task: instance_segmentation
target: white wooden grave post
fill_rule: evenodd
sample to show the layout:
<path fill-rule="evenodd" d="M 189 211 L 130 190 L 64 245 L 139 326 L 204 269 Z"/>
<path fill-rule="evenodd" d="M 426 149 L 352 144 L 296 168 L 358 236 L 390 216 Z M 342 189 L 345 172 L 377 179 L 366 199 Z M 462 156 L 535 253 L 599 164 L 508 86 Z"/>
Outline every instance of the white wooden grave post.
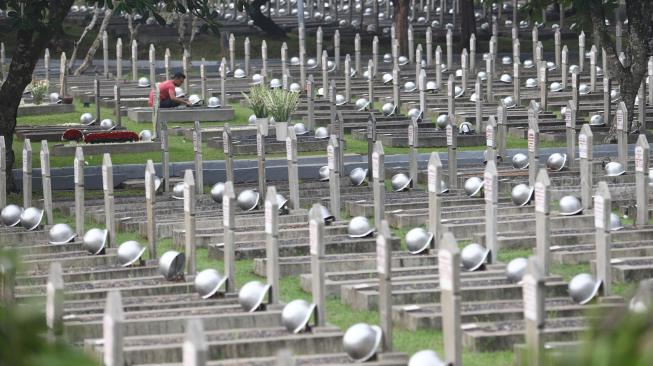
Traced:
<path fill-rule="evenodd" d="M 185 266 L 187 275 L 192 276 L 196 274 L 196 206 L 195 183 L 192 170 L 186 169 L 184 176 L 184 217 L 185 239 L 185 250 L 186 264 Z"/>
<path fill-rule="evenodd" d="M 109 153 L 103 154 L 102 169 L 102 177 L 104 197 L 105 227 L 108 233 L 107 242 L 107 247 L 112 248 L 116 246 L 116 229 L 115 218 L 114 191 L 113 168 L 111 157 Z"/>
<path fill-rule="evenodd" d="M 271 304 L 279 304 L 281 291 L 279 285 L 280 276 L 279 271 L 279 252 L 278 237 L 279 233 L 278 220 L 278 210 L 279 208 L 276 196 L 277 192 L 275 186 L 269 186 L 267 192 L 265 202 L 265 222 L 266 244 L 266 253 L 267 267 L 266 272 L 267 282 L 270 286 L 268 302 Z"/>

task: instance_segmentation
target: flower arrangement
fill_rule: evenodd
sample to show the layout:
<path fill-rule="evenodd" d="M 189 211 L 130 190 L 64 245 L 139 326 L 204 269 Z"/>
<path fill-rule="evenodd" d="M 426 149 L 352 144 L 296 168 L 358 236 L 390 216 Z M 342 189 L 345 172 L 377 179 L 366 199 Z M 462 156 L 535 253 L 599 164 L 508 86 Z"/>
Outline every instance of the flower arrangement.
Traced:
<path fill-rule="evenodd" d="M 31 84 L 31 93 L 34 105 L 41 105 L 49 89 L 49 80 L 34 80 Z"/>
<path fill-rule="evenodd" d="M 265 98 L 265 105 L 269 115 L 273 117 L 276 122 L 285 122 L 289 121 L 291 115 L 297 108 L 299 101 L 299 93 L 297 93 L 281 89 L 276 89 L 272 90 L 269 90 Z"/>
<path fill-rule="evenodd" d="M 103 143 L 122 142 L 139 141 L 139 136 L 135 132 L 129 131 L 109 131 L 105 132 L 100 132 L 85 134 L 84 137 L 84 143 Z"/>
<path fill-rule="evenodd" d="M 268 117 L 268 111 L 266 107 L 265 101 L 266 97 L 269 92 L 267 88 L 263 85 L 257 85 L 250 88 L 250 94 L 242 93 L 245 98 L 248 102 L 256 117 L 259 118 L 264 118 Z"/>

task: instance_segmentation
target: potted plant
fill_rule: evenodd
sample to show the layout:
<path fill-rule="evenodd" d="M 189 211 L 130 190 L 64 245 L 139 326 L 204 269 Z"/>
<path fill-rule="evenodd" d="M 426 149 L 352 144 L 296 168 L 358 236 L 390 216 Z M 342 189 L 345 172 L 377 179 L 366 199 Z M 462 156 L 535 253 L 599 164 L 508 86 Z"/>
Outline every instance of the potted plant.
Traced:
<path fill-rule="evenodd" d="M 265 102 L 266 96 L 269 90 L 263 85 L 256 85 L 250 88 L 249 94 L 242 93 L 244 97 L 247 101 L 255 116 L 257 121 L 257 125 L 264 126 L 264 135 L 267 135 L 267 127 L 269 123 L 268 117 L 268 113 Z"/>
<path fill-rule="evenodd" d="M 37 105 L 41 105 L 47 93 L 49 88 L 49 84 L 48 80 L 34 80 L 31 84 L 31 92 L 33 104 Z"/>
<path fill-rule="evenodd" d="M 277 141 L 285 141 L 287 134 L 287 128 L 292 114 L 297 108 L 299 100 L 299 93 L 297 93 L 281 89 L 276 89 L 268 91 L 265 101 L 266 108 L 270 116 L 275 119 L 276 135 Z"/>

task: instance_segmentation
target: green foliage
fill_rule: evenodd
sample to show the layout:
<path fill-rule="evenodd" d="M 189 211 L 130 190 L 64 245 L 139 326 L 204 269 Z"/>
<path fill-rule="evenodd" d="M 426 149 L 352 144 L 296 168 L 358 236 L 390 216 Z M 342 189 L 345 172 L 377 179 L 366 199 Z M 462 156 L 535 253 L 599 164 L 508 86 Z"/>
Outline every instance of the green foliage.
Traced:
<path fill-rule="evenodd" d="M 74 350 L 68 345 L 59 341 L 52 342 L 47 340 L 45 336 L 47 329 L 44 314 L 41 310 L 44 305 L 33 306 L 29 303 L 21 303 L 19 307 L 0 300 L 0 365 L 23 366 L 39 366 L 43 365 L 54 366 L 65 365 L 86 366 L 96 365 L 97 361 L 90 358 L 81 352 Z M 14 271 L 6 269 L 11 267 L 15 268 L 17 262 L 15 253 L 3 249 L 0 253 L 0 283 L 5 279 L 1 278 Z"/>
<path fill-rule="evenodd" d="M 542 10 L 557 2 L 567 9 L 572 8 L 577 10 L 573 14 L 565 19 L 575 22 L 584 30 L 589 32 L 593 29 L 590 9 L 599 9 L 606 17 L 614 13 L 618 5 L 616 0 L 530 0 L 519 8 L 521 13 L 536 21 L 542 21 Z"/>
<path fill-rule="evenodd" d="M 261 84 L 262 85 L 256 85 L 250 88 L 250 94 L 242 93 L 245 98 L 246 99 L 257 118 L 264 118 L 268 117 L 268 113 L 265 102 L 267 95 L 269 92 L 265 86 Z"/>
<path fill-rule="evenodd" d="M 588 333 L 578 352 L 567 356 L 563 362 L 558 362 L 557 365 L 592 366 L 625 365 L 632 366 L 653 365 L 653 312 L 638 314 L 620 309 L 606 314 L 599 314 L 595 319 L 591 329 Z"/>
<path fill-rule="evenodd" d="M 288 121 L 292 113 L 296 110 L 299 100 L 299 94 L 297 93 L 281 89 L 275 89 L 273 90 L 269 90 L 265 96 L 265 103 L 268 114 L 272 116 L 277 122 L 284 122 Z"/>
<path fill-rule="evenodd" d="M 160 15 L 164 11 L 184 14 L 188 12 L 204 21 L 209 28 L 217 32 L 219 24 L 217 22 L 217 10 L 210 5 L 214 2 L 207 0 L 165 0 L 161 1 L 147 0 L 88 0 L 84 1 L 90 5 L 97 3 L 99 7 L 106 7 L 117 12 L 123 12 L 154 17 L 159 24 L 165 25 L 167 21 Z M 0 9 L 7 11 L 7 16 L 12 27 L 29 30 L 34 29 L 43 29 L 54 24 L 50 24 L 50 10 L 59 7 L 72 5 L 73 1 L 68 2 L 43 0 L 39 1 L 0 0 Z M 161 8 L 158 4 L 163 3 Z"/>

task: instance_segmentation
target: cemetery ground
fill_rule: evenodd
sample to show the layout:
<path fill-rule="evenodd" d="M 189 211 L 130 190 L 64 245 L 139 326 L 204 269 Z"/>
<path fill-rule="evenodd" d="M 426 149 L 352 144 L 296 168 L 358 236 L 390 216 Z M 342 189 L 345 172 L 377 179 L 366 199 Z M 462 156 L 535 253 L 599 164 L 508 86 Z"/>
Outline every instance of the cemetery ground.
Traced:
<path fill-rule="evenodd" d="M 396 351 L 412 354 L 423 349 L 435 349 L 439 354 L 443 352 L 442 331 L 429 329 L 407 330 L 400 327 L 395 327 L 393 338 Z M 371 324 L 379 324 L 379 312 L 353 309 L 343 303 L 339 297 L 327 296 L 326 310 L 328 322 L 344 330 L 357 323 L 364 322 Z M 463 356 L 464 364 L 474 366 L 509 365 L 514 359 L 514 353 L 510 351 L 484 352 L 474 352 L 464 351 Z M 286 303 L 293 300 L 301 299 L 311 302 L 312 295 L 302 290 L 299 276 L 287 276 L 281 278 L 281 301 Z M 236 277 L 241 284 L 256 280 L 265 281 L 265 278 L 254 273 L 254 261 L 249 259 L 236 260 Z M 197 271 L 212 268 L 224 272 L 223 261 L 210 258 L 207 247 L 196 248 Z M 552 268 L 552 274 L 561 276 L 568 282 L 575 274 L 591 272 L 588 264 L 568 265 L 555 264 Z M 516 257 L 527 257 L 532 254 L 532 249 L 504 249 L 499 254 L 498 258 L 501 263 L 507 263 Z M 624 296 L 632 292 L 637 283 L 613 283 L 613 291 L 615 295 Z M 136 232 L 117 231 L 115 242 L 121 243 L 131 240 L 142 241 L 142 237 Z M 162 253 L 174 249 L 178 250 L 183 248 L 173 247 L 172 238 L 160 238 L 157 242 L 157 250 Z M 63 214 L 59 209 L 54 209 L 54 222 L 75 225 L 75 217 Z M 115 191 L 116 197 L 143 196 L 145 191 L 137 189 L 122 189 Z M 54 191 L 54 202 L 68 201 L 72 202 L 72 192 Z M 79 366 L 96 364 L 94 362 L 74 353 L 69 361 Z M 401 249 L 406 250 L 405 236 L 408 228 L 395 229 L 392 230 L 393 236 L 401 239 Z M 101 190 L 91 190 L 86 192 L 86 200 L 100 199 L 104 194 Z M 104 223 L 94 221 L 93 216 L 87 215 L 85 221 L 85 231 Z M 21 194 L 12 194 L 7 197 L 9 203 L 21 204 Z M 621 222 L 627 226 L 632 225 L 632 221 L 624 217 Z M 352 218 L 343 210 L 341 219 L 346 220 Z M 458 244 L 461 249 L 470 241 L 459 241 Z M 39 192 L 34 194 L 35 201 L 41 199 Z M 42 309 L 43 304 L 39 303 L 34 305 Z M 373 218 L 369 222 L 375 224 Z M 551 319 L 556 315 L 549 315 Z"/>
<path fill-rule="evenodd" d="M 78 99 L 75 103 L 75 112 L 67 113 L 28 116 L 18 117 L 17 126 L 31 125 L 35 126 L 68 123 L 77 123 L 81 114 L 86 112 L 95 114 L 95 107 L 92 103 L 86 108 Z M 194 160 L 194 153 L 191 146 L 183 137 L 171 134 L 169 138 L 170 162 L 185 162 Z M 161 162 L 161 153 L 157 151 L 149 152 L 112 155 L 112 160 L 115 165 L 128 164 L 143 164 L 149 159 L 156 163 Z M 251 109 L 242 106 L 238 103 L 230 103 L 230 107 L 234 109 L 235 113 L 234 119 L 227 122 L 232 126 L 238 126 L 247 125 L 248 118 L 252 113 Z M 353 139 L 350 133 L 345 136 L 346 146 L 345 154 L 355 154 L 366 155 L 368 147 L 366 141 Z M 206 140 L 203 144 L 204 160 L 224 160 L 224 154 L 222 149 L 208 148 Z M 122 124 L 126 129 L 137 133 L 144 129 L 151 129 L 151 124 L 137 123 L 123 116 Z M 53 168 L 71 166 L 74 156 L 52 156 L 50 163 Z M 528 141 L 508 135 L 507 140 L 507 149 L 525 149 Z M 102 154 L 92 155 L 85 155 L 87 166 L 98 166 L 102 164 Z M 386 146 L 385 151 L 388 155 L 409 153 L 409 148 Z M 20 156 L 23 149 L 23 141 L 15 138 L 13 146 L 15 156 Z M 446 152 L 448 148 L 418 148 L 418 153 Z M 459 151 L 483 151 L 486 146 L 467 146 L 458 148 Z M 563 147 L 564 143 L 541 141 L 540 146 L 544 148 L 549 147 Z M 100 109 L 102 116 L 113 118 L 113 109 L 104 107 Z M 308 151 L 297 153 L 301 156 L 323 156 L 323 152 Z M 201 127 L 222 126 L 225 122 L 202 122 Z M 244 154 L 233 157 L 237 159 L 256 159 L 256 154 Z M 32 146 L 34 156 L 38 156 L 41 146 L 33 141 Z M 173 129 L 177 126 L 184 128 L 190 128 L 188 123 L 178 124 L 170 122 L 169 128 Z M 286 155 L 282 153 L 267 153 L 266 156 L 270 158 L 279 158 Z M 22 165 L 21 159 L 15 159 L 15 169 L 19 169 Z M 40 168 L 40 159 L 34 159 L 33 168 Z M 63 141 L 51 142 L 49 144 L 51 150 L 53 145 L 65 143 Z"/>

